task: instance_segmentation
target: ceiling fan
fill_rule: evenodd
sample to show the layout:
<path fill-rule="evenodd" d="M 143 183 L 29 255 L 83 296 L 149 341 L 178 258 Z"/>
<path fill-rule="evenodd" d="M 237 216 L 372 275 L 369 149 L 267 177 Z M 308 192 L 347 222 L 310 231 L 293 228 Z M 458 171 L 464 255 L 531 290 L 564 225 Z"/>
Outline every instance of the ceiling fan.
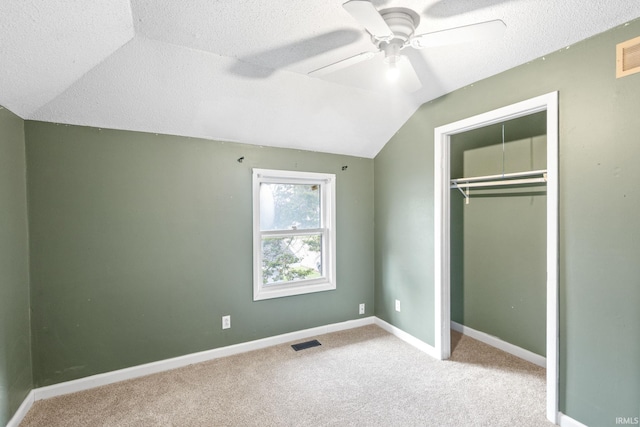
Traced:
<path fill-rule="evenodd" d="M 405 87 L 412 92 L 421 88 L 421 83 L 411 63 L 400 53 L 404 49 L 410 47 L 416 49 L 421 49 L 483 39 L 499 38 L 507 27 L 502 20 L 495 20 L 428 33 L 416 35 L 414 33 L 420 22 L 420 16 L 411 9 L 397 7 L 385 9 L 378 11 L 369 0 L 350 0 L 343 4 L 346 11 L 365 28 L 377 50 L 363 52 L 319 68 L 307 73 L 311 76 L 319 77 L 372 58 L 380 53 L 384 53 L 384 61 L 388 65 L 387 76 L 390 80 L 395 80 L 401 74 L 411 82 L 405 82 Z"/>

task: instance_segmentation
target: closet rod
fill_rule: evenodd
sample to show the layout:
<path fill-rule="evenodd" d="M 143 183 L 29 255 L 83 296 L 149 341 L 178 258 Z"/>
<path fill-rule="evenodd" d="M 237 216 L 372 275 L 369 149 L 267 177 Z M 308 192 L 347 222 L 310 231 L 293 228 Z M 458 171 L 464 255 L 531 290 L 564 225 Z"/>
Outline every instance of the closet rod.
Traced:
<path fill-rule="evenodd" d="M 537 183 L 546 183 L 546 177 L 541 177 L 539 178 L 513 179 L 507 180 L 481 181 L 483 182 L 453 182 L 453 180 L 450 188 L 470 188 L 487 187 L 500 186 L 517 185 Z"/>
<path fill-rule="evenodd" d="M 525 177 L 536 176 L 544 176 L 547 172 L 546 168 L 545 170 L 539 170 L 520 172 L 503 174 L 483 176 L 471 177 L 465 178 L 451 179 L 451 184 L 468 183 L 472 182 L 485 181 L 491 181 L 503 179 L 507 180 L 508 179 Z"/>

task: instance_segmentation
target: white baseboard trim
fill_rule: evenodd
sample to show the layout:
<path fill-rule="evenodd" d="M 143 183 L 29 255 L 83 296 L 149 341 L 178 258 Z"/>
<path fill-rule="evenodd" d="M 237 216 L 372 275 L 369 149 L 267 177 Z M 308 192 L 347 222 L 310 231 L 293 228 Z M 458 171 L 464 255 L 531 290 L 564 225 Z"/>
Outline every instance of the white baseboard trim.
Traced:
<path fill-rule="evenodd" d="M 439 359 L 436 351 L 434 347 L 426 343 L 404 331 L 377 317 L 374 318 L 374 323 L 378 326 L 400 339 L 433 357 Z"/>
<path fill-rule="evenodd" d="M 6 425 L 6 427 L 18 427 L 32 406 L 35 400 L 34 396 L 34 392 L 35 391 L 31 390 L 22 403 L 16 412 Z"/>
<path fill-rule="evenodd" d="M 364 318 L 312 328 L 225 347 L 209 350 L 96 375 L 53 385 L 34 389 L 30 392 L 7 425 L 7 427 L 18 427 L 35 401 L 86 390 L 101 386 L 182 367 L 197 363 L 234 355 L 325 334 L 359 327 L 374 324 L 432 357 L 439 358 L 434 347 L 379 318 L 373 316 Z M 527 360 L 520 352 L 532 353 L 485 334 L 452 322 L 452 328 L 481 341 Z M 587 427 L 582 424 L 559 412 L 560 427 Z M 501 346 L 518 349 L 519 352 L 513 352 Z M 489 337 L 489 343 L 485 337 Z M 493 343 L 497 341 L 499 345 Z"/>
<path fill-rule="evenodd" d="M 494 336 L 473 329 L 453 321 L 451 321 L 451 329 L 494 347 L 542 367 L 546 367 L 546 358 L 530 351 L 504 341 Z"/>
<path fill-rule="evenodd" d="M 195 353 L 109 372 L 39 388 L 33 390 L 35 401 L 85 390 L 122 381 L 186 366 L 193 364 L 264 348 L 328 333 L 374 324 L 374 317 L 368 317 L 344 322 L 327 325 L 275 336 L 257 340 Z"/>
<path fill-rule="evenodd" d="M 561 412 L 558 412 L 558 417 L 559 423 L 558 425 L 562 427 L 588 427 L 588 426 L 566 415 Z"/>

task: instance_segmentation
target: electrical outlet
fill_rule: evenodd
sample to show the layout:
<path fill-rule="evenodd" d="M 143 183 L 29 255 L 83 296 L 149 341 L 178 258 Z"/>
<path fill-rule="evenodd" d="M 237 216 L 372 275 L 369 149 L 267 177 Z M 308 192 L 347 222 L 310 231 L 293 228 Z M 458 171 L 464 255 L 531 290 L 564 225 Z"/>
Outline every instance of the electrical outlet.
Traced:
<path fill-rule="evenodd" d="M 401 307 L 400 300 L 397 300 L 396 298 L 395 303 L 395 311 L 399 312 L 401 311 Z"/>
<path fill-rule="evenodd" d="M 230 315 L 227 315 L 222 317 L 222 329 L 229 329 L 231 326 Z"/>
<path fill-rule="evenodd" d="M 365 314 L 365 303 L 361 303 L 360 305 L 359 303 L 359 314 Z"/>

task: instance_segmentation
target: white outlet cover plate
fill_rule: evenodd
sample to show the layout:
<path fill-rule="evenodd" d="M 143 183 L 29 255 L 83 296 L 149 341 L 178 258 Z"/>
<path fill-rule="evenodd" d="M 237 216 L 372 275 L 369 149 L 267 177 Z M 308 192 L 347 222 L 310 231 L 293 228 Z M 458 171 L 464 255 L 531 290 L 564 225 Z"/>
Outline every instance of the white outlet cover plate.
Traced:
<path fill-rule="evenodd" d="M 230 316 L 223 316 L 222 319 L 222 329 L 229 329 L 231 326 L 230 320 Z"/>

